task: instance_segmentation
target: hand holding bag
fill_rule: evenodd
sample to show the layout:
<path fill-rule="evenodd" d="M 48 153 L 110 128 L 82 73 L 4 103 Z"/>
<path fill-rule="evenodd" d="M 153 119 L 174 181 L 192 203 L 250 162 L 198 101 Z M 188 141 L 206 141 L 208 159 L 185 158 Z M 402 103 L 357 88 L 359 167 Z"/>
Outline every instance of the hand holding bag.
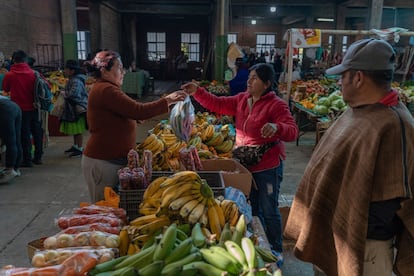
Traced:
<path fill-rule="evenodd" d="M 64 93 L 59 93 L 55 102 L 53 108 L 50 113 L 50 115 L 55 116 L 60 118 L 62 115 L 64 110 L 65 104 L 65 100 L 63 94 Z"/>

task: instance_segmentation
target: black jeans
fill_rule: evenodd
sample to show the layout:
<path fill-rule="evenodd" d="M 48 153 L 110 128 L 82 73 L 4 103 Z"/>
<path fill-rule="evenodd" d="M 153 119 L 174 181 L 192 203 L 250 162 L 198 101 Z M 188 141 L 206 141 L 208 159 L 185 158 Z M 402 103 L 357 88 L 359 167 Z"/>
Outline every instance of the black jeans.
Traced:
<path fill-rule="evenodd" d="M 10 100 L 0 100 L 0 136 L 2 140 L 2 143 L 6 145 L 6 157 L 5 164 L 6 168 L 11 168 L 18 169 L 20 165 L 22 156 L 21 135 L 22 112 L 19 106 Z"/>
<path fill-rule="evenodd" d="M 22 111 L 22 119 L 21 138 L 23 153 L 23 162 L 28 163 L 32 162 L 32 140 L 33 138 L 34 150 L 34 156 L 33 158 L 37 160 L 41 160 L 43 153 L 43 134 L 42 123 L 39 119 L 38 110 L 32 111 Z"/>

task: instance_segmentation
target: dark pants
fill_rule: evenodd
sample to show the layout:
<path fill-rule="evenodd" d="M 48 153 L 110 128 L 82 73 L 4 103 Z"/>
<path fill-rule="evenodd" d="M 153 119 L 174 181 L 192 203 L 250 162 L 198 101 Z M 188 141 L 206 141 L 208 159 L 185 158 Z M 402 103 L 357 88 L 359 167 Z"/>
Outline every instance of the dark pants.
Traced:
<path fill-rule="evenodd" d="M 0 102 L 0 135 L 2 143 L 6 145 L 6 157 L 5 164 L 6 168 L 11 168 L 18 169 L 20 165 L 22 157 L 21 135 L 22 113 L 20 107 L 16 104 L 10 100 L 6 99 L 2 99 Z"/>
<path fill-rule="evenodd" d="M 260 218 L 266 233 L 266 235 L 273 250 L 279 252 L 283 252 L 282 239 L 282 222 L 278 204 L 280 185 L 278 173 L 278 168 L 274 168 L 262 172 L 252 173 L 258 189 L 252 188 L 250 195 L 253 216 L 257 216 Z"/>
<path fill-rule="evenodd" d="M 26 111 L 22 112 L 22 118 L 21 139 L 23 151 L 23 162 L 28 163 L 32 162 L 32 152 L 31 154 L 32 147 L 32 143 L 31 138 L 33 138 L 34 149 L 34 156 L 33 158 L 37 160 L 41 160 L 43 152 L 43 134 L 42 123 L 39 119 L 38 110 L 32 111 Z"/>

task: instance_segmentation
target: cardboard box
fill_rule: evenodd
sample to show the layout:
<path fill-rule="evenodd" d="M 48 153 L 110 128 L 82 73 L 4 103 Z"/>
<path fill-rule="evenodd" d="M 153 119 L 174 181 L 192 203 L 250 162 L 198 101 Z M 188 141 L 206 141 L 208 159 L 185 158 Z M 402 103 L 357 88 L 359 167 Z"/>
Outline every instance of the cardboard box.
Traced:
<path fill-rule="evenodd" d="M 238 162 L 232 159 L 209 159 L 205 160 L 201 160 L 204 171 L 218 171 L 222 173 L 224 184 L 226 187 L 230 186 L 238 189 L 242 191 L 245 195 L 249 195 L 252 183 L 252 175 L 248 169 L 243 166 Z"/>

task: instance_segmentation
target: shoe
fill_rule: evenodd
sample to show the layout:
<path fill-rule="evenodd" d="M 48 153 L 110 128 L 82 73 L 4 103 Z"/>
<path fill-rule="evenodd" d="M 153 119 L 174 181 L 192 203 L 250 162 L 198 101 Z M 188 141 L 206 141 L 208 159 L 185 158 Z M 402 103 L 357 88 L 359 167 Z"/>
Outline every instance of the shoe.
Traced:
<path fill-rule="evenodd" d="M 16 173 L 16 177 L 17 177 L 21 176 L 21 172 L 20 169 L 14 169 L 14 170 Z"/>
<path fill-rule="evenodd" d="M 33 163 L 31 162 L 23 162 L 21 165 L 21 167 L 33 167 Z"/>
<path fill-rule="evenodd" d="M 283 266 L 284 260 L 283 256 L 281 252 L 279 252 L 272 250 L 273 255 L 277 257 L 278 260 L 277 260 L 276 264 L 278 268 L 281 268 Z"/>
<path fill-rule="evenodd" d="M 14 169 L 6 169 L 6 171 L 5 171 L 0 179 L 0 184 L 6 183 L 10 181 L 15 177 L 17 176 L 16 170 L 15 172 Z"/>
<path fill-rule="evenodd" d="M 69 155 L 70 159 L 72 157 L 81 157 L 83 152 L 81 150 L 75 149 L 75 151 L 74 151 L 70 154 Z"/>
<path fill-rule="evenodd" d="M 40 159 L 33 159 L 32 162 L 37 165 L 41 165 L 42 164 L 42 160 Z"/>
<path fill-rule="evenodd" d="M 77 147 L 76 149 L 73 145 L 72 147 L 64 151 L 65 154 L 70 153 L 71 153 L 77 150 Z"/>

